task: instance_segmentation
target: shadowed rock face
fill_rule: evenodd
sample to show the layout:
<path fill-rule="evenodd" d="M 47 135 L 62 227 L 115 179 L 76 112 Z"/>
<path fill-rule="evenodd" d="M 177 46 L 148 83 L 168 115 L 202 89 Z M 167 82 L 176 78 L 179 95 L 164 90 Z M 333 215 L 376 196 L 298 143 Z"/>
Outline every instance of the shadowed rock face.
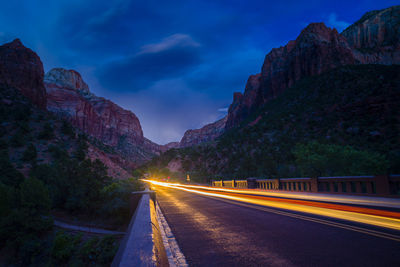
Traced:
<path fill-rule="evenodd" d="M 203 127 L 199 129 L 191 130 L 187 130 L 181 140 L 179 144 L 179 147 L 186 147 L 200 144 L 201 143 L 208 142 L 213 140 L 220 136 L 224 131 L 226 122 L 228 117 L 224 117 L 224 118 L 216 122 L 209 124 L 208 124 Z"/>
<path fill-rule="evenodd" d="M 46 91 L 43 85 L 43 78 L 44 74 L 42 62 L 37 54 L 30 49 L 24 46 L 19 39 L 15 39 L 13 42 L 4 44 L 5 45 L 0 46 L 0 82 L 4 85 L 19 89 L 23 95 L 28 98 L 37 106 L 42 109 L 46 109 Z"/>
<path fill-rule="evenodd" d="M 400 5 L 383 10 L 368 12 L 357 22 L 340 34 L 334 29 L 328 28 L 322 23 L 312 23 L 303 30 L 296 40 L 290 41 L 286 46 L 273 49 L 265 58 L 260 74 L 250 76 L 246 85 L 244 94 L 235 92 L 233 102 L 229 109 L 226 130 L 239 125 L 249 114 L 280 94 L 286 89 L 292 86 L 302 78 L 319 74 L 340 66 L 355 64 L 400 64 Z"/>
<path fill-rule="evenodd" d="M 237 125 L 253 111 L 268 101 L 278 96 L 287 88 L 293 86 L 296 81 L 308 76 L 316 75 L 339 66 L 356 63 L 351 49 L 346 41 L 345 37 L 341 36 L 335 29 L 328 28 L 322 23 L 312 23 L 302 31 L 296 40 L 289 42 L 286 46 L 273 49 L 265 58 L 263 66 L 260 74 L 250 76 L 245 88 L 245 91 L 242 97 L 235 94 L 233 103 L 229 108 L 227 128 L 231 128 Z"/>
<path fill-rule="evenodd" d="M 124 156 L 136 163 L 141 163 L 149 159 L 156 153 L 160 152 L 160 146 L 144 138 L 141 126 L 139 121 L 135 114 L 130 111 L 124 109 L 109 100 L 96 96 L 90 92 L 88 87 L 79 73 L 73 70 L 67 70 L 60 68 L 56 68 L 47 73 L 44 80 L 48 98 L 47 106 L 48 110 L 68 118 L 77 127 L 89 135 L 123 152 Z"/>
<path fill-rule="evenodd" d="M 354 50 L 355 55 L 359 61 L 365 64 L 371 63 L 378 64 L 384 64 L 388 65 L 393 64 L 398 64 L 400 61 L 400 6 L 396 6 L 381 10 L 368 12 L 358 21 L 343 31 L 341 35 L 345 36 L 349 44 Z"/>

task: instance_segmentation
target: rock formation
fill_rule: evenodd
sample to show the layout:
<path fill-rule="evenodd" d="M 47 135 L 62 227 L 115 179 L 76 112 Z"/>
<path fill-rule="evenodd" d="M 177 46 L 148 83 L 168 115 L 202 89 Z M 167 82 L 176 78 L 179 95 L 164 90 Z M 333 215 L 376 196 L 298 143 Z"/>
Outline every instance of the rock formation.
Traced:
<path fill-rule="evenodd" d="M 0 80 L 2 85 L 12 87 L 20 90 L 23 95 L 31 100 L 37 106 L 42 109 L 46 109 L 46 91 L 43 85 L 43 78 L 44 74 L 42 62 L 37 54 L 30 49 L 24 46 L 18 38 L 13 41 L 0 46 Z"/>
<path fill-rule="evenodd" d="M 395 6 L 381 10 L 368 12 L 359 20 L 343 31 L 341 35 L 345 36 L 349 44 L 353 49 L 354 54 L 359 61 L 365 64 L 371 63 L 378 64 L 385 64 L 387 65 L 400 63 L 400 6 Z"/>
<path fill-rule="evenodd" d="M 136 163 L 141 163 L 149 159 L 156 153 L 160 152 L 160 146 L 144 138 L 141 126 L 139 121 L 135 114 L 130 111 L 124 109 L 109 100 L 96 96 L 90 92 L 88 87 L 79 73 L 73 70 L 67 70 L 60 68 L 55 68 L 47 73 L 44 80 L 48 98 L 47 105 L 48 110 L 55 113 L 68 118 L 73 124 L 84 132 L 106 144 L 113 147 L 122 152 L 124 156 Z"/>
<path fill-rule="evenodd" d="M 400 64 L 400 5 L 383 10 L 368 12 L 358 21 L 349 27 L 340 35 L 335 29 L 328 28 L 322 23 L 313 23 L 306 27 L 294 41 L 290 41 L 286 46 L 273 49 L 265 58 L 260 74 L 250 76 L 243 94 L 234 92 L 233 103 L 229 106 L 228 119 L 226 125 L 227 129 L 237 126 L 252 112 L 279 95 L 286 89 L 302 78 L 319 74 L 343 65 L 358 64 Z"/>
<path fill-rule="evenodd" d="M 225 117 L 213 123 L 205 125 L 205 126 L 199 129 L 191 130 L 187 130 L 181 140 L 179 144 L 179 147 L 186 147 L 200 144 L 201 143 L 208 142 L 213 140 L 220 136 L 224 131 L 226 122 L 227 121 L 227 117 Z"/>

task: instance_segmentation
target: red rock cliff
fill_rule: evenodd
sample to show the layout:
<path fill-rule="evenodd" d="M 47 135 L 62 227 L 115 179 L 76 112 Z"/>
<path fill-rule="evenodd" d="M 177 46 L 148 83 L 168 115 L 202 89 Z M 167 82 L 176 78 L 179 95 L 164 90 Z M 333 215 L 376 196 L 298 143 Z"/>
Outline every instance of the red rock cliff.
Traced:
<path fill-rule="evenodd" d="M 21 91 L 22 94 L 31 100 L 34 104 L 43 109 L 46 109 L 46 91 L 43 85 L 43 75 L 44 77 L 43 65 L 38 55 L 30 49 L 24 46 L 19 39 L 15 39 L 13 42 L 4 44 L 5 45 L 0 46 L 0 84 L 13 87 Z"/>
<path fill-rule="evenodd" d="M 350 46 L 354 49 L 354 53 L 358 60 L 365 64 L 370 63 L 377 64 L 400 64 L 400 6 L 394 6 L 386 9 L 368 12 L 359 20 L 342 32 L 342 35 L 345 36 Z"/>
<path fill-rule="evenodd" d="M 125 156 L 136 163 L 141 163 L 151 158 L 154 154 L 159 152 L 159 146 L 144 138 L 141 126 L 139 121 L 135 114 L 130 111 L 124 109 L 109 100 L 93 95 L 79 73 L 73 70 L 67 70 L 60 68 L 56 68 L 46 73 L 44 81 L 48 97 L 47 106 L 48 110 L 66 117 L 77 127 L 89 135 L 96 138 L 104 143 L 122 151 Z"/>
<path fill-rule="evenodd" d="M 322 23 L 312 23 L 303 30 L 296 40 L 289 42 L 286 46 L 273 49 L 265 58 L 263 66 L 260 74 L 250 76 L 244 92 L 243 97 L 234 96 L 233 104 L 230 106 L 228 115 L 227 128 L 233 127 L 237 125 L 250 113 L 271 99 L 275 98 L 287 88 L 292 86 L 295 82 L 307 76 L 316 75 L 339 66 L 356 63 L 351 49 L 343 36 L 342 36 L 334 29 L 328 28 Z"/>
<path fill-rule="evenodd" d="M 227 129 L 237 126 L 252 112 L 279 95 L 287 88 L 293 86 L 295 82 L 305 77 L 319 74 L 340 66 L 352 64 L 400 64 L 400 5 L 382 10 L 369 12 L 357 22 L 340 34 L 334 29 L 328 28 L 322 23 L 312 23 L 303 30 L 296 40 L 289 42 L 286 46 L 273 49 L 265 58 L 260 74 L 250 76 L 246 86 L 244 94 L 235 93 L 233 102 L 229 108 L 226 126 Z"/>
<path fill-rule="evenodd" d="M 179 144 L 179 147 L 187 147 L 200 144 L 201 143 L 208 142 L 213 140 L 220 136 L 224 131 L 226 122 L 228 117 L 224 117 L 224 118 L 217 121 L 213 123 L 205 125 L 205 126 L 199 129 L 191 130 L 187 130 L 181 140 Z"/>

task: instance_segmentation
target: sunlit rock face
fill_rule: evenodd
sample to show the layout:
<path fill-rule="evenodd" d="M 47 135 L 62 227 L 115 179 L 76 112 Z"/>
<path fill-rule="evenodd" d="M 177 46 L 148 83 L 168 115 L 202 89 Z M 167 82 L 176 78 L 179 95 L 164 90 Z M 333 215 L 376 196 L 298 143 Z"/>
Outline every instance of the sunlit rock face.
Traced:
<path fill-rule="evenodd" d="M 187 147 L 200 144 L 201 143 L 208 142 L 213 140 L 220 136 L 224 131 L 226 122 L 228 117 L 224 117 L 224 118 L 213 123 L 205 125 L 205 126 L 199 129 L 191 130 L 187 130 L 182 138 L 180 142 L 179 147 Z"/>
<path fill-rule="evenodd" d="M 46 109 L 46 91 L 43 85 L 43 75 L 44 77 L 43 65 L 38 55 L 30 49 L 24 46 L 18 38 L 13 41 L 0 46 L 0 84 L 15 88 L 21 91 L 23 95 L 31 100 L 33 104 L 42 109 Z"/>
<path fill-rule="evenodd" d="M 158 145 L 144 138 L 142 129 L 139 121 L 135 114 L 130 111 L 124 109 L 109 100 L 96 96 L 90 92 L 88 87 L 79 73 L 73 70 L 67 70 L 60 68 L 54 68 L 45 75 L 44 81 L 48 97 L 47 106 L 48 110 L 55 113 L 66 117 L 71 121 L 73 125 L 81 129 L 82 131 L 106 144 L 111 146 L 122 152 L 124 156 L 136 163 L 139 164 L 151 158 L 155 153 L 159 153 L 160 149 Z"/>
<path fill-rule="evenodd" d="M 382 10 L 367 12 L 361 19 L 342 32 L 342 35 L 345 36 L 349 44 L 354 50 L 354 54 L 358 60 L 365 64 L 371 63 L 378 64 L 384 64 L 388 65 L 393 64 L 400 64 L 400 6 L 395 6 Z"/>
<path fill-rule="evenodd" d="M 295 40 L 291 41 L 285 46 L 273 49 L 266 56 L 260 74 L 250 76 L 246 85 L 244 93 L 235 93 L 233 102 L 230 106 L 226 125 L 227 129 L 237 126 L 253 111 L 280 95 L 284 90 L 292 86 L 302 78 L 319 74 L 343 65 L 360 64 L 400 64 L 400 5 L 383 10 L 368 12 L 363 17 L 340 34 L 334 29 L 328 28 L 322 23 L 313 23 L 306 27 Z"/>

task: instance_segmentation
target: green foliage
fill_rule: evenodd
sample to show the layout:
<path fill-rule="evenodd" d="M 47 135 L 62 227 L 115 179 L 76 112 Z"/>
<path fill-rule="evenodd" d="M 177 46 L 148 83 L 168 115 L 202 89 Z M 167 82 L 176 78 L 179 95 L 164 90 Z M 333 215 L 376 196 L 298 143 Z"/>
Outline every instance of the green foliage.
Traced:
<path fill-rule="evenodd" d="M 78 146 L 76 151 L 74 155 L 76 158 L 76 159 L 81 161 L 85 159 L 86 155 L 88 149 L 87 138 L 85 135 L 79 134 L 78 139 Z"/>
<path fill-rule="evenodd" d="M 377 153 L 359 150 L 353 148 L 349 146 L 344 146 L 328 144 L 321 144 L 317 142 L 311 142 L 307 144 L 298 144 L 295 148 L 293 152 L 296 158 L 297 167 L 301 170 L 302 175 L 307 176 L 323 176 L 346 175 L 350 173 L 353 175 L 363 175 L 386 174 L 388 167 L 388 162 L 385 157 Z"/>
<path fill-rule="evenodd" d="M 48 189 L 43 182 L 33 177 L 25 179 L 21 186 L 20 192 L 21 202 L 21 206 L 25 209 L 31 214 L 36 215 L 36 214 L 47 215 L 51 207 L 51 201 L 49 195 Z"/>
<path fill-rule="evenodd" d="M 103 201 L 103 204 L 100 212 L 110 218 L 114 218 L 115 224 L 122 225 L 127 222 L 130 218 L 132 214 L 130 214 L 130 204 L 131 192 L 144 190 L 140 182 L 136 179 L 131 179 L 127 180 L 117 180 L 102 189 L 101 193 L 101 197 Z"/>
<path fill-rule="evenodd" d="M 53 126 L 48 122 L 44 124 L 42 131 L 38 134 L 38 138 L 40 139 L 49 140 L 54 139 L 55 136 Z"/>
<path fill-rule="evenodd" d="M 27 137 L 23 130 L 19 129 L 18 129 L 15 134 L 11 137 L 10 142 L 13 147 L 21 147 L 25 145 L 27 141 Z"/>
<path fill-rule="evenodd" d="M 82 235 L 73 236 L 69 234 L 64 233 L 63 231 L 56 232 L 56 236 L 53 242 L 53 244 L 51 252 L 52 257 L 55 262 L 56 263 L 60 264 L 67 263 L 77 249 L 77 248 L 81 241 Z"/>
<path fill-rule="evenodd" d="M 27 148 L 24 152 L 22 156 L 22 160 L 26 162 L 28 162 L 35 163 L 37 158 L 37 151 L 35 146 L 31 143 L 30 143 Z"/>
<path fill-rule="evenodd" d="M 116 239 L 112 236 L 107 236 L 100 239 L 96 237 L 90 239 L 84 244 L 79 252 L 80 258 L 87 264 L 94 262 L 96 262 L 102 265 L 106 265 L 110 264 L 118 248 Z"/>
<path fill-rule="evenodd" d="M 72 126 L 68 121 L 64 120 L 63 119 L 61 129 L 61 133 L 68 136 L 73 137 L 75 136 L 75 132 L 73 127 Z"/>
<path fill-rule="evenodd" d="M 0 182 L 6 185 L 14 187 L 18 187 L 23 180 L 24 180 L 24 176 L 18 171 L 17 171 L 11 163 L 9 159 L 8 152 L 5 150 L 1 150 L 0 153 L 0 171 L 1 169 L 0 176 Z"/>

